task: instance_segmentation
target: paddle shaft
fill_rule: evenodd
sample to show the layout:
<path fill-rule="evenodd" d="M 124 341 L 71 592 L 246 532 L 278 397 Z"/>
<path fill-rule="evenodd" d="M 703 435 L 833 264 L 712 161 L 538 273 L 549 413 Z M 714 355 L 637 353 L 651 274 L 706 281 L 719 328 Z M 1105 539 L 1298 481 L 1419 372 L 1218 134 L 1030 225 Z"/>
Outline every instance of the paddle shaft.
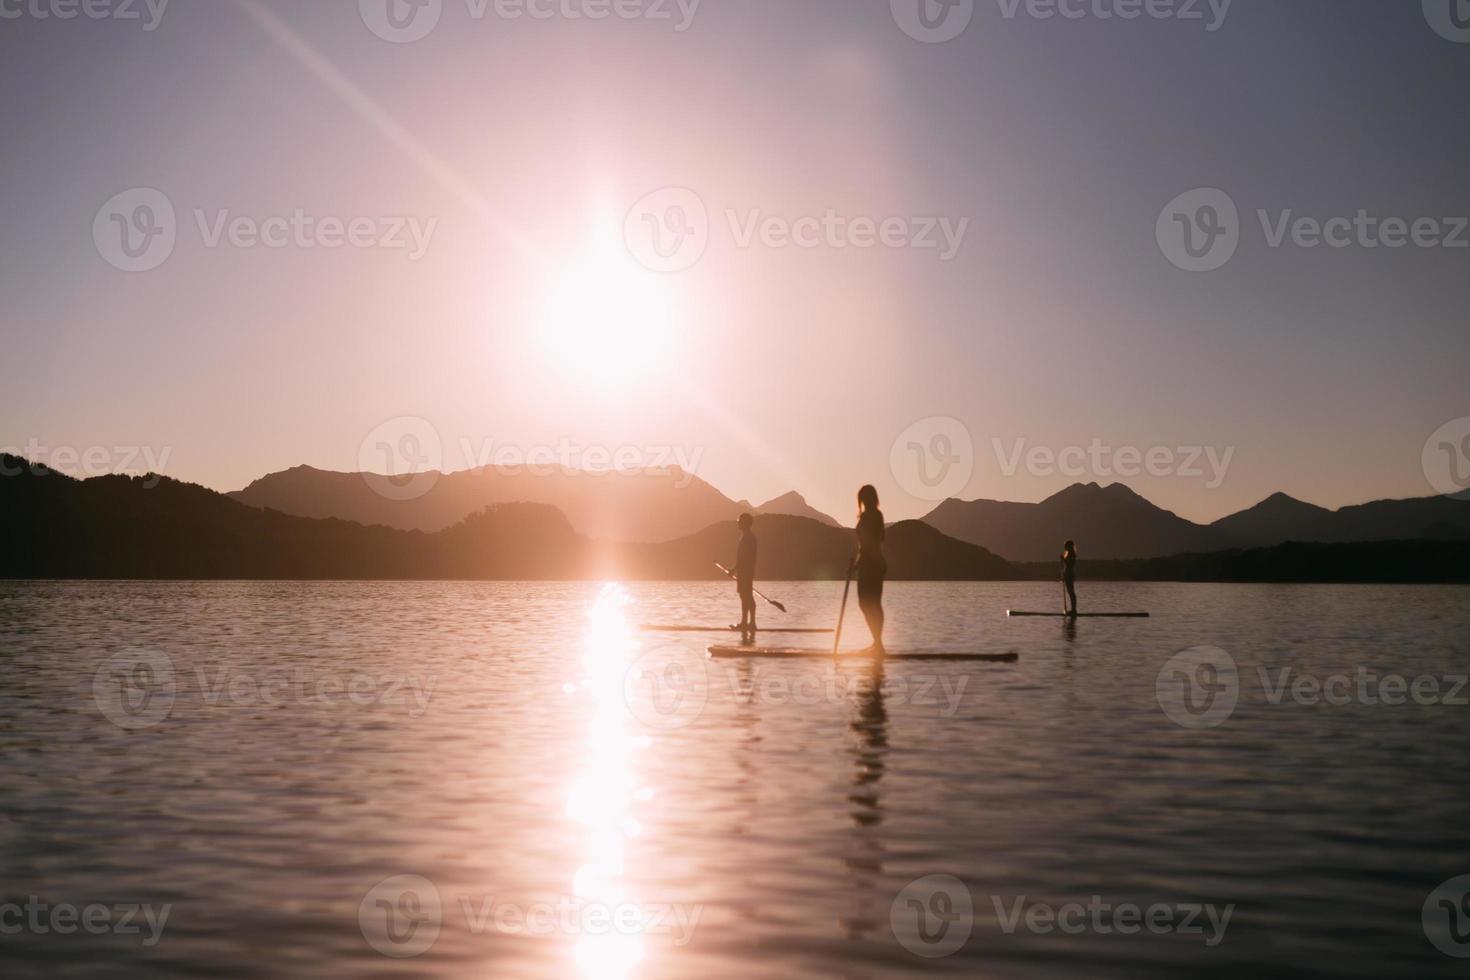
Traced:
<path fill-rule="evenodd" d="M 787 608 L 783 604 L 769 598 L 758 590 L 752 588 L 753 593 L 783 613 L 787 612 Z M 736 578 L 735 573 L 718 562 L 715 562 L 716 567 L 722 571 L 726 576 L 733 579 Z"/>
<path fill-rule="evenodd" d="M 838 656 L 840 645 L 843 624 L 845 617 L 845 608 L 848 600 L 852 577 L 853 566 L 850 562 L 844 587 L 843 596 L 836 628 L 833 652 L 834 657 Z"/>

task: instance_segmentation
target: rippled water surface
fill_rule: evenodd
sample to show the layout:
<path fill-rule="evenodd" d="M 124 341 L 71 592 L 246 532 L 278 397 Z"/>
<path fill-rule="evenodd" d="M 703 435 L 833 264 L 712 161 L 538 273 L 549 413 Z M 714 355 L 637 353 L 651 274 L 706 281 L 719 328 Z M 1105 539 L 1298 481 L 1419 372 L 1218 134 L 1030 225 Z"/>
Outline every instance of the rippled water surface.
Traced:
<path fill-rule="evenodd" d="M 727 588 L 711 585 L 0 583 L 0 969 L 6 976 L 475 977 L 875 976 L 920 973 L 1005 977 L 1462 976 L 1468 963 L 1436 950 L 1424 922 L 1442 913 L 1452 950 L 1470 915 L 1430 894 L 1470 868 L 1470 714 L 1456 680 L 1470 670 L 1470 589 L 1100 585 L 1084 591 L 1085 608 L 1150 609 L 1152 620 L 1007 620 L 1005 609 L 1057 606 L 1055 584 L 891 584 L 889 647 L 1020 654 L 1019 663 L 704 660 L 712 635 L 640 635 L 638 623 L 723 623 L 739 613 Z M 762 609 L 768 624 L 831 626 L 841 585 L 770 584 L 791 614 Z M 1175 927 L 1143 928 L 1120 910 L 1133 906 Z M 1388 674 L 1422 681 L 1398 704 Z M 822 637 L 770 636 L 767 642 L 821 647 Z M 866 642 L 863 626 L 850 618 L 845 646 Z"/>

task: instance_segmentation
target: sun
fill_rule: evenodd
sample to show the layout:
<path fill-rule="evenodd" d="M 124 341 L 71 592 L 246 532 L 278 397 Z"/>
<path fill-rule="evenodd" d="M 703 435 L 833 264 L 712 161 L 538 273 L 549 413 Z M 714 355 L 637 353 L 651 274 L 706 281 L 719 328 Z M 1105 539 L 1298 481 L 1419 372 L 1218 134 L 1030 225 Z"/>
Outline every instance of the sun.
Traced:
<path fill-rule="evenodd" d="M 640 266 L 624 249 L 602 245 L 591 248 L 562 267 L 549 281 L 537 320 L 538 335 L 557 368 L 578 382 L 617 391 L 648 378 L 667 366 L 676 336 L 673 298 L 661 276 Z"/>

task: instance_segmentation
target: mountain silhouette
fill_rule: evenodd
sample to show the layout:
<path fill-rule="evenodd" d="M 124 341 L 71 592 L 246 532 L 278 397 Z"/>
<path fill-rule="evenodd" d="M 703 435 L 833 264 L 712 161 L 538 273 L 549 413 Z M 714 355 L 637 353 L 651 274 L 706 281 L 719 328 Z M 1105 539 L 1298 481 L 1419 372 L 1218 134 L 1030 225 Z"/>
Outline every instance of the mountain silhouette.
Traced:
<path fill-rule="evenodd" d="M 1333 511 L 1298 500 L 1283 493 L 1277 493 L 1254 506 L 1216 521 L 1209 526 L 1222 533 L 1225 539 L 1244 547 L 1267 547 L 1290 540 L 1313 541 L 1330 540 Z"/>
<path fill-rule="evenodd" d="M 1066 539 L 1075 538 L 1084 556 L 1096 560 L 1150 557 L 1228 547 L 1228 542 L 1222 535 L 1155 506 L 1120 483 L 1105 487 L 1093 483 L 1073 485 L 1037 504 L 977 500 L 968 502 L 951 499 L 941 504 L 923 520 L 949 536 L 984 547 L 1012 561 L 1027 562 L 1056 559 Z"/>
<path fill-rule="evenodd" d="M 13 476 L 0 477 L 0 531 L 7 545 L 0 553 L 0 578 L 301 579 L 465 579 L 536 580 L 619 579 L 664 580 L 722 578 L 713 561 L 731 559 L 738 532 L 734 520 L 718 522 L 675 541 L 637 544 L 600 541 L 578 533 L 563 513 L 547 504 L 507 503 L 491 505 L 440 531 L 403 530 L 336 519 L 301 517 L 251 506 L 199 486 L 159 477 L 109 476 L 78 480 L 6 455 L 0 461 Z M 853 532 L 803 517 L 761 515 L 754 525 L 761 542 L 761 578 L 795 580 L 842 578 L 853 549 Z M 1017 570 L 982 548 L 949 539 L 920 522 L 906 522 L 890 529 L 888 545 L 893 579 L 1015 579 Z"/>
<path fill-rule="evenodd" d="M 1076 484 L 1037 504 L 947 500 L 923 519 L 949 536 L 986 548 L 1013 562 L 1053 562 L 1064 539 L 1076 539 L 1085 558 L 1097 560 L 1132 560 L 1250 548 L 1268 548 L 1294 541 L 1330 543 L 1470 539 L 1470 502 L 1441 497 L 1375 502 L 1329 510 L 1278 493 L 1250 508 L 1204 526 L 1157 507 L 1121 484 Z"/>
<path fill-rule="evenodd" d="M 805 517 L 833 527 L 842 526 L 838 521 L 810 506 L 799 493 L 793 491 L 765 503 L 754 509 L 756 515 L 766 515 L 770 514 Z"/>
<path fill-rule="evenodd" d="M 159 477 L 104 476 L 81 481 L 11 456 L 0 457 L 0 484 L 0 578 L 302 579 L 701 580 L 721 577 L 712 562 L 732 558 L 738 532 L 733 520 L 719 520 L 673 540 L 634 543 L 600 540 L 579 532 L 559 509 L 544 503 L 507 502 L 489 505 L 438 531 L 405 530 L 338 519 L 295 516 L 247 504 L 196 485 Z M 1044 505 L 992 505 L 1008 512 L 1076 522 L 1092 506 L 1092 521 L 1116 521 L 1063 532 L 1099 544 L 1080 565 L 1083 579 L 1180 581 L 1381 582 L 1462 582 L 1470 578 L 1464 554 L 1470 535 L 1470 503 L 1446 498 L 1377 502 L 1329 512 L 1280 495 L 1209 528 L 1184 523 L 1191 535 L 1262 537 L 1301 529 L 1291 519 L 1310 524 L 1309 534 L 1366 536 L 1362 541 L 1283 542 L 1267 547 L 1201 550 L 1150 559 L 1100 560 L 1101 544 L 1121 533 L 1153 534 L 1155 545 L 1181 521 L 1122 488 L 1073 487 Z M 1015 565 L 982 546 L 958 540 L 925 522 L 905 521 L 890 526 L 885 548 L 894 580 L 993 580 L 1055 577 L 1056 562 L 1049 552 L 1032 565 Z M 762 514 L 756 518 L 763 580 L 841 579 L 853 551 L 853 532 L 804 516 Z M 1042 543 L 1060 533 L 1049 528 Z"/>
<path fill-rule="evenodd" d="M 242 503 L 300 517 L 333 518 L 406 530 L 435 531 L 447 528 L 490 505 L 509 503 L 542 503 L 558 508 L 578 533 L 613 541 L 663 541 L 681 537 L 720 521 L 733 520 L 750 508 L 748 502 L 731 500 L 704 481 L 675 467 L 644 471 L 637 474 L 597 473 L 555 467 L 552 472 L 537 473 L 489 468 L 447 474 L 430 472 L 414 478 L 427 491 L 410 499 L 393 499 L 379 491 L 385 478 L 299 467 L 265 476 L 229 496 Z"/>

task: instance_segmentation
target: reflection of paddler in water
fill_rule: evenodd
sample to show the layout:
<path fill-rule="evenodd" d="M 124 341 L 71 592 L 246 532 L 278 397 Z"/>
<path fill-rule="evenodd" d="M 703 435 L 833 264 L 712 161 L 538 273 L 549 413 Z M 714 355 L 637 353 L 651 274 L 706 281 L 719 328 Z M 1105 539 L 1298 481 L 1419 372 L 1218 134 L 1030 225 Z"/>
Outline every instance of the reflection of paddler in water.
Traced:
<path fill-rule="evenodd" d="M 865 485 L 859 490 L 857 498 L 859 514 L 857 527 L 858 553 L 854 561 L 858 590 L 858 604 L 867 622 L 873 641 L 869 652 L 884 653 L 883 633 L 885 621 L 882 600 L 887 564 L 883 551 L 885 528 L 877 491 L 873 485 Z"/>
<path fill-rule="evenodd" d="M 854 875 L 852 886 L 855 902 L 854 912 L 840 922 L 850 940 L 863 939 L 887 925 L 887 907 L 892 897 L 885 891 L 883 879 L 885 850 L 880 838 L 873 836 L 885 819 L 878 787 L 885 774 L 888 750 L 888 717 L 884 693 L 885 667 L 881 659 L 862 664 L 861 675 L 852 677 L 851 698 L 854 715 L 849 727 L 856 737 L 852 750 L 853 764 L 852 789 L 848 796 L 854 828 L 854 852 L 843 859 L 843 866 Z"/>

